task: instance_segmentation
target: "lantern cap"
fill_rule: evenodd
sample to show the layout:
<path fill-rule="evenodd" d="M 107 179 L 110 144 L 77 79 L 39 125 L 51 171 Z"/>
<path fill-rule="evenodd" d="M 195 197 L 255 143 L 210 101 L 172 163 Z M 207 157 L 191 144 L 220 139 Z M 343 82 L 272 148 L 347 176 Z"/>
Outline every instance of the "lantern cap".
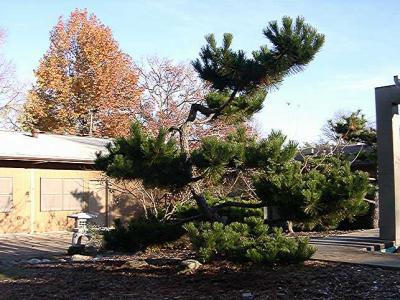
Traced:
<path fill-rule="evenodd" d="M 70 215 L 66 216 L 69 218 L 80 219 L 91 219 L 96 217 L 96 215 L 82 212 L 81 213 L 77 213 Z"/>

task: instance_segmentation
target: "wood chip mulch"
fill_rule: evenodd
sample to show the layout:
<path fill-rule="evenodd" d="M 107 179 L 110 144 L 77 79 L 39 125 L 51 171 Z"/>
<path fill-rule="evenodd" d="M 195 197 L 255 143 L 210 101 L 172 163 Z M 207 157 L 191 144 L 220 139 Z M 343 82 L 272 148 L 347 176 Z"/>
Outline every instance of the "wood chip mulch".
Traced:
<path fill-rule="evenodd" d="M 95 262 L 73 263 L 69 262 L 46 264 L 31 266 L 19 266 L 15 277 L 0 280 L 0 299 L 44 299 L 48 298 L 103 299 L 242 299 L 242 293 L 251 292 L 255 299 L 400 299 L 400 270 L 393 270 L 354 265 L 313 261 L 309 261 L 299 265 L 273 266 L 236 265 L 228 262 L 217 262 L 203 266 L 192 274 L 177 274 L 181 269 L 180 260 L 193 257 L 193 252 L 189 250 L 160 249 L 159 251 L 143 253 L 136 255 L 114 255 Z M 149 265 L 139 268 L 121 268 L 122 264 L 129 259 L 145 259 Z"/>

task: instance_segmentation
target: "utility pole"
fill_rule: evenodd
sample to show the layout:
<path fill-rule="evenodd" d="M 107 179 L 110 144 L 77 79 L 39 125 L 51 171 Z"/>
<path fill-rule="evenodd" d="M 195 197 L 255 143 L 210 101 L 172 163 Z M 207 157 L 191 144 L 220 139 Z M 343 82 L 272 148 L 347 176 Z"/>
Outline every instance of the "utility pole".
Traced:
<path fill-rule="evenodd" d="M 98 112 L 98 109 L 89 109 L 90 122 L 89 127 L 89 136 L 92 137 L 93 135 L 93 117 L 96 112 Z"/>

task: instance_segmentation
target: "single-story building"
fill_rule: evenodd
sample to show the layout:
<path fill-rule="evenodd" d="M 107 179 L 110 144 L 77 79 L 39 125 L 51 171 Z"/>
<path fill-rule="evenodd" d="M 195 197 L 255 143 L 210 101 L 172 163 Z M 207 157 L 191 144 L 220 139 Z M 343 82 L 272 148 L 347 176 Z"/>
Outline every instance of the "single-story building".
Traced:
<path fill-rule="evenodd" d="M 20 132 L 0 131 L 0 233 L 11 233 L 22 232 L 26 233 L 67 230 L 74 222 L 66 217 L 71 213 L 83 211 L 98 214 L 96 221 L 100 226 L 107 226 L 111 224 L 114 217 L 113 212 L 114 208 L 110 206 L 112 195 L 109 191 L 107 182 L 101 172 L 94 170 L 94 162 L 98 151 L 106 151 L 105 147 L 111 140 L 89 137 L 60 135 L 32 132 L 33 133 Z"/>

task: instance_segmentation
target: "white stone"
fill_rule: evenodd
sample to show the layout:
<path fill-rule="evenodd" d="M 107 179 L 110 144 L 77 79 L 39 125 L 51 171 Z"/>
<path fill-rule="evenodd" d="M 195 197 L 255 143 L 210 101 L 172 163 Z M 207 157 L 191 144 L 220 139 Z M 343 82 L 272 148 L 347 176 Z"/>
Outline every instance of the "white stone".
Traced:
<path fill-rule="evenodd" d="M 27 260 L 27 264 L 28 263 L 33 265 L 42 263 L 42 260 L 36 258 L 32 258 L 32 259 Z"/>
<path fill-rule="evenodd" d="M 191 270 L 195 270 L 201 267 L 202 265 L 199 261 L 192 259 L 189 259 L 181 261 L 181 264 L 187 268 L 187 269 Z"/>
<path fill-rule="evenodd" d="M 122 268 L 139 268 L 148 266 L 148 263 L 143 260 L 128 260 L 130 261 L 126 261 L 121 267 Z"/>
<path fill-rule="evenodd" d="M 76 254 L 72 256 L 71 259 L 72 262 L 81 262 L 90 261 L 94 259 L 90 256 L 83 255 L 77 254 Z"/>

